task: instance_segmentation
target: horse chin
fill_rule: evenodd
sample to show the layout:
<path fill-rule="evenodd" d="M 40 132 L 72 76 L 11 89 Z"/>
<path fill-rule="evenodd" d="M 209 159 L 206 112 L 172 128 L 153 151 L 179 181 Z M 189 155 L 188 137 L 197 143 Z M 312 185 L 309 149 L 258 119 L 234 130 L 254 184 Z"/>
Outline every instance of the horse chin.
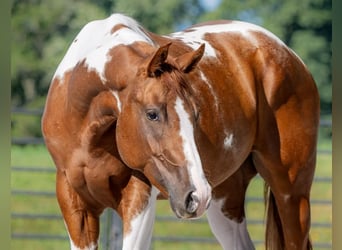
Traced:
<path fill-rule="evenodd" d="M 170 205 L 173 211 L 178 218 L 187 219 L 194 219 L 202 216 L 208 207 L 212 196 L 207 197 L 207 199 L 200 195 L 194 187 L 190 182 L 188 184 L 182 183 L 175 184 L 177 181 L 173 175 L 173 174 L 165 169 L 169 169 L 156 157 L 145 166 L 144 172 L 146 176 L 154 186 L 156 186 L 163 195 L 169 198 Z M 178 178 L 182 179 L 181 177 Z"/>

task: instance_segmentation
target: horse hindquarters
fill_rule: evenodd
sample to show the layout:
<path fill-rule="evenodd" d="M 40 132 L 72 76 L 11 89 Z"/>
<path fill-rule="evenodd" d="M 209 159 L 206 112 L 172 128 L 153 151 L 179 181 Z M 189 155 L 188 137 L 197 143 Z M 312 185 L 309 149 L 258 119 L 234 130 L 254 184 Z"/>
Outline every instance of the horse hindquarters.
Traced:
<path fill-rule="evenodd" d="M 268 74 L 258 86 L 258 131 L 252 154 L 255 167 L 268 185 L 270 189 L 268 201 L 269 214 L 266 232 L 266 249 L 297 249 L 304 250 L 312 248 L 309 238 L 310 222 L 310 191 L 315 170 L 317 137 L 319 122 L 319 99 L 317 89 L 313 80 L 302 64 L 291 57 L 286 69 L 282 69 L 280 65 L 270 65 Z"/>
<path fill-rule="evenodd" d="M 269 186 L 268 205 L 268 212 L 266 234 L 266 249 L 270 249 L 281 250 L 285 249 L 292 250 L 298 249 L 302 250 L 311 249 L 311 244 L 309 239 L 310 221 L 310 191 L 314 173 L 315 165 L 315 150 L 308 150 L 308 148 L 303 146 L 294 146 L 299 142 L 294 142 L 297 140 L 306 141 L 302 138 L 293 138 L 293 142 L 289 146 L 274 147 L 275 145 L 269 141 L 263 142 L 263 144 L 270 144 L 275 149 L 265 151 L 260 150 L 253 153 L 253 159 L 257 170 Z M 274 150 L 277 148 L 282 155 L 286 155 L 292 159 L 285 159 Z M 283 139 L 289 135 L 283 134 L 278 135 Z M 292 163 L 286 164 L 287 160 Z M 316 143 L 312 142 L 312 147 Z"/>

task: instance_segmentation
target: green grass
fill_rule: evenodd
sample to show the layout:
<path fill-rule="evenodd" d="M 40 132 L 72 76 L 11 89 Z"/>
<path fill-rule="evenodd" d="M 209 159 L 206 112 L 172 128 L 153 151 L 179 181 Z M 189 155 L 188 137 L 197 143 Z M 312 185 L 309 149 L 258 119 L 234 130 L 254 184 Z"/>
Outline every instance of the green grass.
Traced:
<path fill-rule="evenodd" d="M 49 154 L 44 146 L 12 146 L 11 151 L 11 165 L 14 166 L 32 166 L 49 167 L 54 168 L 54 164 Z"/>
<path fill-rule="evenodd" d="M 166 237 L 170 236 L 181 237 L 214 238 L 207 223 L 183 221 L 172 222 L 156 221 L 154 229 L 154 237 Z M 59 208 L 55 197 L 42 196 L 12 195 L 12 213 L 46 214 L 44 215 L 55 214 L 60 215 Z M 12 218 L 12 234 L 34 234 L 55 235 L 67 236 L 62 219 L 54 219 L 48 221 L 44 219 L 34 219 Z M 55 177 L 53 173 L 41 172 L 34 172 L 12 171 L 11 181 L 12 190 L 29 190 L 53 192 L 55 189 Z M 45 148 L 41 146 L 28 146 L 24 147 L 12 146 L 12 166 L 19 166 L 26 167 L 31 166 L 49 168 L 54 169 L 53 163 Z M 22 239 L 12 238 L 12 249 L 17 250 L 40 250 L 69 249 L 69 240 L 39 239 L 35 240 L 31 239 Z M 208 249 L 212 250 L 221 249 L 219 245 L 203 242 L 199 243 L 185 242 L 170 242 L 154 241 L 152 245 L 152 249 L 175 250 Z M 332 223 L 332 218 L 331 205 L 324 205 L 312 204 L 312 223 Z M 331 182 L 314 182 L 312 189 L 312 200 L 332 200 L 332 186 Z M 323 177 L 331 177 L 332 171 L 332 165 L 331 154 L 319 154 L 317 163 L 316 176 Z M 314 243 L 326 242 L 331 243 L 331 228 L 321 228 L 312 227 L 311 236 Z M 257 203 L 253 202 L 248 204 L 246 213 L 249 220 L 260 220 L 264 218 L 264 207 L 263 203 Z M 250 185 L 248 192 L 248 196 L 259 197 L 263 196 L 263 182 L 259 179 L 254 179 Z M 264 236 L 264 229 L 263 225 L 250 224 L 248 227 L 253 240 L 263 240 Z M 167 201 L 159 201 L 157 205 L 157 215 L 161 216 L 165 215 L 170 216 L 174 216 Z M 325 142 L 322 147 L 331 151 L 331 142 Z M 256 249 L 264 249 L 263 245 L 258 245 Z"/>
<path fill-rule="evenodd" d="M 12 195 L 12 213 L 21 214 L 25 213 L 28 214 L 60 215 L 60 211 L 55 196 L 46 196 Z M 53 192 L 55 191 L 55 173 L 41 172 L 12 171 L 11 180 L 12 191 L 19 190 L 27 190 Z M 12 218 L 12 234 L 32 234 L 55 235 L 67 236 L 64 226 L 63 220 L 59 219 L 48 220 L 42 219 Z M 55 169 L 51 158 L 43 146 L 27 146 L 25 147 L 13 146 L 11 152 L 11 166 L 28 167 L 38 167 Z M 69 242 L 65 240 L 20 239 L 12 238 L 11 249 L 44 250 L 48 250 L 69 249 Z"/>

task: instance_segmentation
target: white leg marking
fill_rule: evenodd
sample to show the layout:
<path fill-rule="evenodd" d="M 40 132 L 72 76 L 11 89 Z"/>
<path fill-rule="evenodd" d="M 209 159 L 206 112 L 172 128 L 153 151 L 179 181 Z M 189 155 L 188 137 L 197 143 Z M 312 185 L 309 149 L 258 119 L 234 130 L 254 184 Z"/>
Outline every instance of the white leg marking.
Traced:
<path fill-rule="evenodd" d="M 204 175 L 203 171 L 200 157 L 195 143 L 193 131 L 193 127 L 191 123 L 189 118 L 189 114 L 185 111 L 183 103 L 181 99 L 177 96 L 176 102 L 175 109 L 179 117 L 180 123 L 180 134 L 183 141 L 183 148 L 185 157 L 187 161 L 190 180 L 196 189 L 195 195 L 199 198 L 200 204 L 197 210 L 198 215 L 203 214 L 207 207 L 211 199 L 211 188 L 209 184 Z"/>
<path fill-rule="evenodd" d="M 88 246 L 84 248 L 81 248 L 75 245 L 75 244 L 71 238 L 70 236 L 66 222 L 64 221 L 65 226 L 67 230 L 70 242 L 70 249 L 73 250 L 95 250 L 98 245 L 97 241 L 96 243 L 92 243 Z"/>
<path fill-rule="evenodd" d="M 150 246 L 152 235 L 155 216 L 155 207 L 157 195 L 159 191 L 154 187 L 152 187 L 151 194 L 147 205 L 145 209 L 137 216 L 131 221 L 131 230 L 128 235 L 124 235 L 123 244 L 123 250 L 148 250 Z"/>
<path fill-rule="evenodd" d="M 91 245 L 84 248 L 80 248 L 75 245 L 71 239 L 70 238 L 71 250 L 95 250 L 97 246 L 97 244 L 92 243 Z"/>
<path fill-rule="evenodd" d="M 225 200 L 212 200 L 209 208 L 207 212 L 208 220 L 212 231 L 217 239 L 221 245 L 225 250 L 244 250 L 255 249 L 248 232 L 246 223 L 245 218 L 240 224 L 226 217 L 222 212 L 222 206 Z"/>

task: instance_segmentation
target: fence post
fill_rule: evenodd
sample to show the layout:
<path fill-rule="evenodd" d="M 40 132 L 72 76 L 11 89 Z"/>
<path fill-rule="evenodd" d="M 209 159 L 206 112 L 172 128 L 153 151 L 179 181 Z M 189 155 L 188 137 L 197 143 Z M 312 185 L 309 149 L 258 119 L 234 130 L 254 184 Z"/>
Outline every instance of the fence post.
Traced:
<path fill-rule="evenodd" d="M 101 242 L 103 247 L 102 248 L 102 249 L 111 250 L 118 250 L 122 249 L 122 243 L 123 239 L 122 230 L 122 221 L 118 214 L 113 210 L 111 209 L 106 209 L 104 213 L 101 217 L 102 223 L 104 225 Z"/>
<path fill-rule="evenodd" d="M 122 220 L 114 210 L 107 208 L 101 216 L 101 222 L 100 249 L 107 250 L 113 250 L 122 249 L 122 242 L 123 238 L 122 227 Z M 46 234 L 46 232 L 39 233 L 25 232 L 16 231 L 19 227 L 15 226 L 12 232 L 12 239 L 17 240 L 50 240 L 48 241 L 55 240 L 69 242 L 67 235 Z M 25 212 L 12 211 L 11 218 L 22 221 L 27 220 L 62 220 L 60 214 L 56 215 L 46 214 L 37 214 L 31 211 Z M 37 197 L 44 196 L 53 197 L 56 195 L 53 192 L 24 189 L 17 189 L 12 186 L 12 195 L 15 196 Z M 196 238 L 179 237 L 177 236 L 166 237 L 154 236 L 150 245 L 152 250 L 156 241 L 191 242 L 196 242 L 200 244 L 203 240 L 201 241 Z M 29 137 L 27 138 L 12 138 L 12 145 L 43 145 L 44 143 L 43 138 L 34 137 L 36 138 Z M 20 171 L 35 172 L 42 173 L 49 172 L 53 173 L 56 170 L 49 168 L 45 169 L 45 168 L 30 166 L 12 166 L 11 172 L 14 173 Z M 12 114 L 18 114 L 40 116 L 42 112 L 41 110 L 30 110 L 13 108 Z M 331 221 L 327 222 L 313 222 L 311 227 L 331 229 Z M 331 240 L 327 242 L 320 242 L 313 244 L 318 248 L 322 248 L 331 249 Z M 327 183 L 331 185 L 331 177 L 316 177 L 314 181 Z M 331 128 L 332 125 L 331 120 L 321 120 L 320 125 L 321 128 Z M 312 200 L 312 204 L 321 204 L 331 206 L 331 200 Z M 260 202 L 263 198 L 253 197 L 246 200 L 246 203 Z M 166 216 L 157 218 L 157 220 L 172 221 L 176 221 L 176 219 L 170 219 Z M 326 150 L 319 150 L 318 153 L 324 153 L 331 154 L 331 149 Z M 254 224 L 262 224 L 261 220 L 249 221 Z M 255 245 L 260 245 L 264 241 L 255 241 Z"/>

